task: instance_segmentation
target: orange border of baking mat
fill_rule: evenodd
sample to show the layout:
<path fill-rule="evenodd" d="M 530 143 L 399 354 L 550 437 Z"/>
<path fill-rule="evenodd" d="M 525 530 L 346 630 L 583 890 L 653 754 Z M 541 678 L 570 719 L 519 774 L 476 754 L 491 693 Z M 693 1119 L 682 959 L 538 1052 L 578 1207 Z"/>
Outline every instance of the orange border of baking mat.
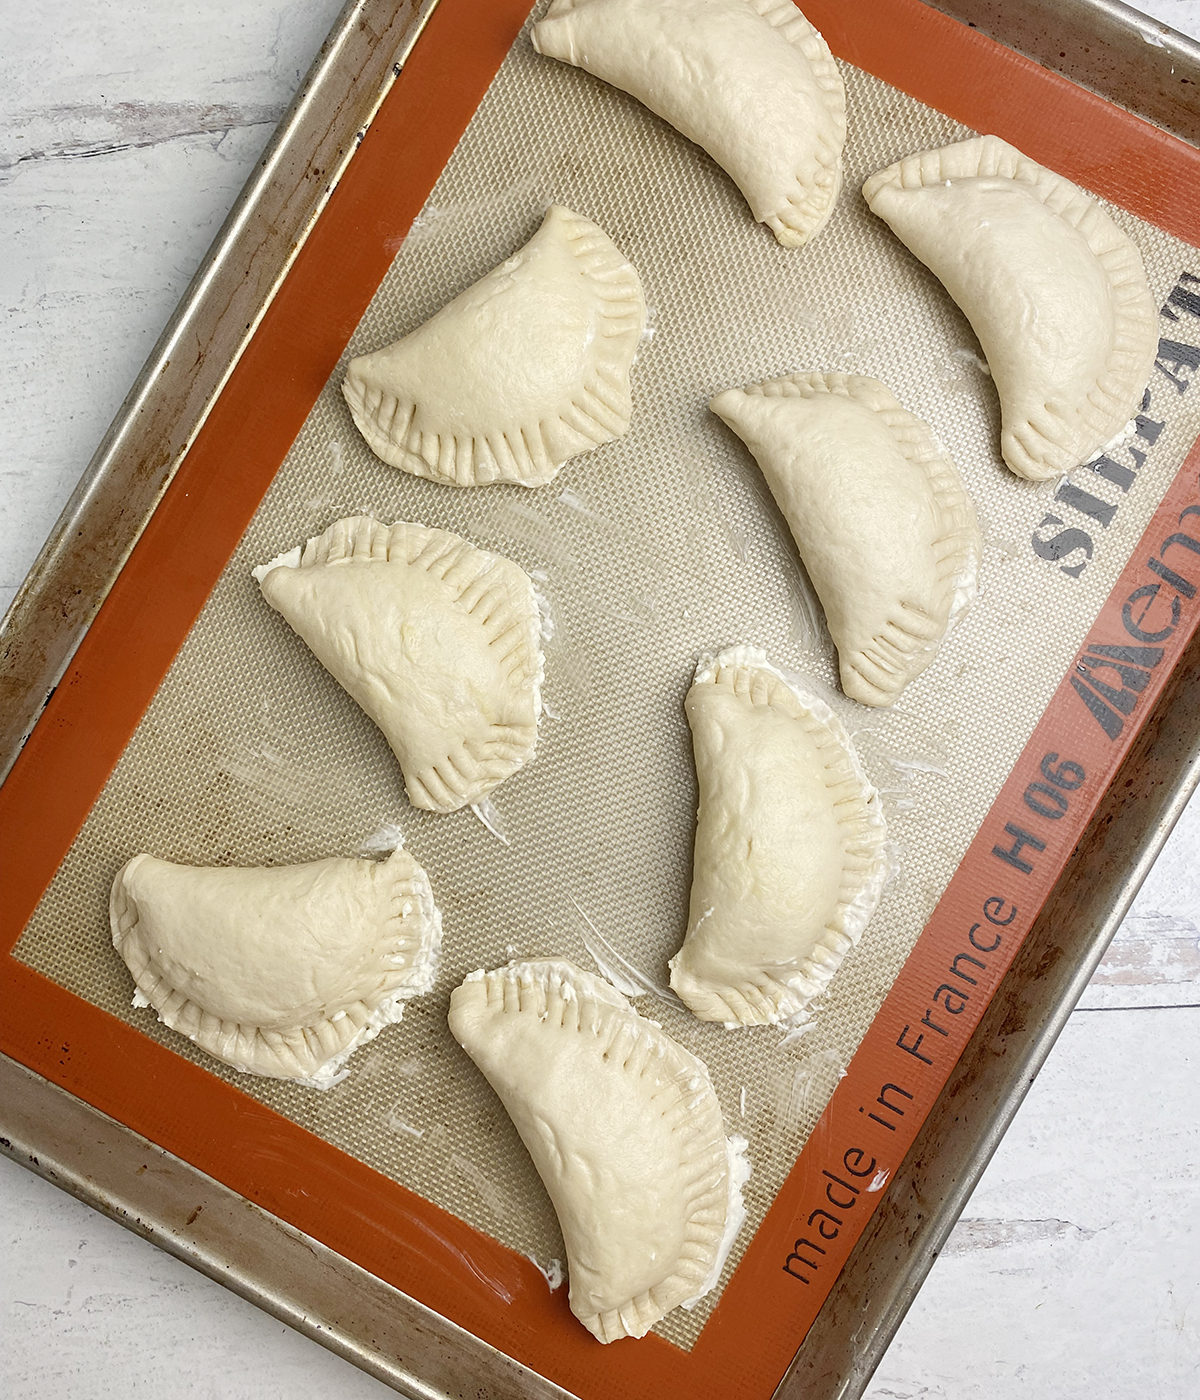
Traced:
<path fill-rule="evenodd" d="M 535 1265 L 13 959 L 11 950 L 133 732 L 416 216 L 528 14 L 529 0 L 442 0 L 83 642 L 0 793 L 0 931 L 3 1051 L 508 1353 L 586 1398 L 770 1395 L 868 1216 L 883 1171 L 895 1168 L 1141 720 L 1151 706 L 1200 611 L 1200 603 L 1176 593 L 1180 618 L 1131 665 L 1149 676 L 1129 720 L 1100 703 L 1120 738 L 1109 742 L 1066 680 L 950 886 L 696 1345 L 689 1354 L 654 1336 L 601 1348 L 569 1315 L 564 1289 L 551 1294 Z M 914 0 L 811 1 L 804 8 L 839 55 L 977 129 L 999 133 L 1039 160 L 1186 240 L 1200 231 L 1200 152 Z M 1040 776 L 1042 749 L 1054 748 L 1088 773 L 1078 790 L 1042 783 L 1070 801 L 1062 822 L 1031 816 L 1021 796 Z M 1102 645 L 1128 646 L 1121 610 L 1135 588 L 1180 579 L 1171 568 L 1147 574 L 1141 547 L 1092 631 Z M 1198 461 L 1195 451 L 1150 526 L 1149 543 L 1170 534 Z M 958 972 L 978 973 L 969 999 L 930 998 L 959 953 Z M 998 862 L 995 846 L 1012 848 L 1018 864 Z M 1015 825 L 1035 842 L 1005 833 Z"/>

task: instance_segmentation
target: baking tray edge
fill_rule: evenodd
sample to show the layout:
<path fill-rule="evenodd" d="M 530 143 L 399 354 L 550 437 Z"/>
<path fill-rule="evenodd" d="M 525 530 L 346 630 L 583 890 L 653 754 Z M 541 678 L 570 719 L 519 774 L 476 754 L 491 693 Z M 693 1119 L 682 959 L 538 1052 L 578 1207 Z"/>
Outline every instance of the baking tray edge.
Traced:
<path fill-rule="evenodd" d="M 439 0 L 348 0 L 290 105 L 74 491 L 0 625 L 0 783 L 4 780 L 110 589 L 267 310 Z"/>
<path fill-rule="evenodd" d="M 0 781 L 9 769 L 322 209 L 438 0 L 349 0 L 0 626 Z M 779 1400 L 857 1400 L 1190 796 L 1200 782 L 1200 641 L 1194 640 L 1102 805 L 779 1389 Z M 430 1400 L 472 1395 L 564 1397 L 563 1390 L 13 1060 L 0 1055 L 0 1150 L 409 1396 Z M 1200 45 L 1112 0 L 932 0 L 934 7 L 1188 140 L 1200 134 Z"/>
<path fill-rule="evenodd" d="M 1197 631 L 1137 737 L 873 1217 L 777 1391 L 775 1400 L 858 1400 L 1092 976 L 1190 797 L 1200 788 L 1200 635 Z"/>
<path fill-rule="evenodd" d="M 481 1394 L 496 1400 L 571 1400 L 568 1393 L 324 1245 L 7 1056 L 0 1053 L 0 1151 L 285 1322 L 413 1400 L 476 1400 Z"/>
<path fill-rule="evenodd" d="M 925 0 L 929 4 L 1082 86 L 1195 145 L 1200 143 L 1200 43 L 1118 0 Z"/>
<path fill-rule="evenodd" d="M 1200 783 L 1200 638 L 1197 633 L 1141 732 L 1014 963 L 775 1395 L 780 1400 L 858 1400 L 1181 812 Z M 566 1392 L 126 1127 L 9 1058 L 0 1054 L 0 1150 L 415 1400 L 458 1400 L 464 1380 L 472 1397 L 560 1399 Z"/>

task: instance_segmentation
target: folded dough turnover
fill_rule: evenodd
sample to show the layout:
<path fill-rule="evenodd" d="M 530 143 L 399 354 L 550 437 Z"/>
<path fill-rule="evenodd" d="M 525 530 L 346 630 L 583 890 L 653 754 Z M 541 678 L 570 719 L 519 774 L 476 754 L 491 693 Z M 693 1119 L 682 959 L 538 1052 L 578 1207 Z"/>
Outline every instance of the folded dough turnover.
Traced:
<path fill-rule="evenodd" d="M 985 136 L 906 158 L 869 178 L 862 189 L 869 206 L 936 275 L 970 321 L 984 352 L 1002 404 L 1001 453 L 1018 476 L 1036 480 L 1054 477 L 1087 461 L 1118 435 L 1137 410 L 1152 369 L 1158 342 L 1157 318 L 1139 249 L 1092 198 L 1066 179 L 1047 170 L 995 136 Z"/>
<path fill-rule="evenodd" d="M 632 412 L 630 372 L 645 324 L 645 302 L 638 273 L 597 225 L 561 206 L 550 207 L 538 232 L 525 246 L 404 339 L 351 361 L 342 388 L 355 422 L 374 453 L 394 467 L 445 484 L 467 487 L 503 480 L 533 487 L 549 482 L 567 459 L 626 433 Z"/>
<path fill-rule="evenodd" d="M 798 248 L 810 240 L 830 218 L 840 189 L 846 128 L 844 84 L 825 41 L 790 0 L 556 0 L 532 32 L 537 51 L 577 66 L 627 92 L 704 149 L 735 180 L 757 220 L 768 225 L 781 245 Z"/>
<path fill-rule="evenodd" d="M 768 664 L 762 650 L 739 646 L 702 659 L 684 705 L 692 730 L 699 791 L 699 801 L 688 931 L 682 947 L 671 961 L 671 985 L 698 1018 L 732 1025 L 774 1023 L 795 1015 L 826 987 L 873 914 L 887 874 L 886 827 L 878 794 L 865 777 L 844 727 L 818 697 Z"/>
<path fill-rule="evenodd" d="M 334 858 L 278 868 L 203 868 L 179 865 L 139 853 L 123 866 L 113 884 L 109 903 L 113 943 L 136 980 L 135 1006 L 153 1006 L 163 1024 L 188 1037 L 208 1053 L 239 1070 L 325 1088 L 337 1082 L 343 1062 L 385 1025 L 400 1021 L 405 999 L 431 990 L 441 939 L 441 922 L 425 871 L 401 848 L 383 862 Z"/>
<path fill-rule="evenodd" d="M 709 405 L 748 445 L 789 525 L 822 606 L 838 653 L 843 688 L 852 698 L 872 706 L 889 706 L 914 677 L 928 666 L 948 626 L 962 615 L 974 596 L 981 543 L 975 513 L 953 461 L 936 445 L 928 426 L 902 408 L 884 384 L 867 377 L 828 373 L 802 373 L 717 395 Z"/>
<path fill-rule="evenodd" d="M 568 1256 L 571 1311 L 602 1342 L 641 1336 L 674 1307 L 704 1295 L 714 1284 L 743 1217 L 740 1188 L 749 1171 L 738 1157 L 745 1140 L 726 1142 L 720 1109 L 705 1066 L 651 1021 L 643 1018 L 606 981 L 564 961 L 545 959 L 472 974 L 451 995 L 449 1027 L 500 1097 L 534 1162 L 557 1212 Z"/>
<path fill-rule="evenodd" d="M 410 802 L 429 811 L 449 812 L 480 799 L 527 762 L 535 751 L 543 672 L 539 611 L 531 580 L 513 561 L 477 548 L 450 532 L 401 521 L 389 526 L 364 516 L 341 519 L 306 545 L 253 570 L 266 600 L 283 615 L 323 664 L 384 733 L 401 766 Z"/>

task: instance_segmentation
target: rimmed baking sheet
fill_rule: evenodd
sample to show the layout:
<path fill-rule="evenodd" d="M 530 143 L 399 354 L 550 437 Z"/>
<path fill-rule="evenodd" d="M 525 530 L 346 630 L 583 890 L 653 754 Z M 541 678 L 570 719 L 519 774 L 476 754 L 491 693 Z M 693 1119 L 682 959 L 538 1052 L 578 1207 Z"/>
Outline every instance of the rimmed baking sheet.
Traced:
<path fill-rule="evenodd" d="M 936 284 L 852 194 L 864 175 L 904 153 L 964 136 L 968 130 L 871 76 L 846 67 L 851 106 L 847 190 L 833 224 L 808 251 L 788 254 L 751 223 L 733 187 L 705 157 L 622 94 L 533 54 L 520 37 L 351 340 L 348 354 L 402 334 L 525 240 L 551 199 L 597 218 L 640 269 L 656 316 L 635 375 L 637 417 L 629 437 L 573 463 L 544 491 L 454 492 L 390 473 L 356 439 L 333 374 L 15 953 L 103 1016 L 41 984 L 40 1006 L 73 1007 L 72 1087 L 85 1096 L 116 1094 L 125 1116 L 257 1199 L 580 1393 L 666 1393 L 692 1384 L 680 1352 L 746 1394 L 769 1393 L 801 1335 L 815 1286 L 797 1301 L 759 1284 L 728 1289 L 733 1306 L 672 1316 L 658 1341 L 598 1351 L 536 1272 L 562 1253 L 552 1212 L 505 1117 L 444 1030 L 445 997 L 464 971 L 510 957 L 564 953 L 613 968 L 623 959 L 657 984 L 682 931 L 695 787 L 680 703 L 696 652 L 734 640 L 765 644 L 777 660 L 833 682 L 830 648 L 781 522 L 745 452 L 702 407 L 713 390 L 804 365 L 876 373 L 936 429 L 963 470 L 985 525 L 984 595 L 925 678 L 885 717 L 841 703 L 888 803 L 900 868 L 870 934 L 806 1034 L 781 1047 L 779 1031 L 727 1036 L 653 996 L 642 1006 L 711 1064 L 730 1128 L 752 1138 L 751 1227 L 762 1218 L 930 913 L 1076 654 L 1098 636 L 1093 625 L 1200 425 L 1200 402 L 1181 390 L 1188 364 L 1167 359 L 1125 466 L 1136 486 L 1075 474 L 1109 518 L 1103 528 L 1068 492 L 1016 482 L 994 458 L 997 416 L 970 331 Z M 447 919 L 447 955 L 436 991 L 355 1061 L 351 1080 L 327 1097 L 225 1074 L 127 1006 L 129 986 L 104 937 L 104 896 L 113 871 L 134 848 L 196 862 L 290 861 L 353 850 L 396 821 L 430 874 Z M 548 649 L 548 717 L 537 761 L 497 794 L 508 847 L 465 814 L 437 819 L 409 810 L 383 741 L 258 598 L 248 568 L 355 509 L 451 527 L 543 574 L 558 630 Z M 291 366 L 264 353 L 243 401 L 211 438 L 210 455 L 247 447 L 242 501 L 215 503 L 221 531 L 160 514 L 145 554 L 151 577 L 167 592 L 180 578 L 197 606 L 241 525 L 291 437 L 273 378 Z M 1169 330 L 1191 311 L 1194 251 L 1118 209 L 1145 254 Z M 161 674 L 130 641 L 145 626 L 166 660 L 189 606 L 140 597 L 130 571 L 105 613 L 142 655 L 147 698 Z M 96 637 L 75 668 L 79 696 L 108 693 L 115 749 L 138 717 L 118 664 L 98 683 Z M 1069 512 L 1092 546 L 1055 554 L 1044 517 Z M 333 1178 L 386 1241 L 372 1245 L 332 1207 Z M 344 277 L 351 252 L 330 233 L 307 266 Z M 772 1325 L 751 1363 L 737 1337 L 748 1311 Z M 194 1097 L 188 1107 L 146 1103 L 139 1076 Z M 55 819 L 66 837 L 90 800 L 80 791 Z M 178 490 L 221 492 L 228 480 L 191 474 Z M 798 1276 L 783 1255 L 742 1272 Z M 379 242 L 400 244 L 405 210 L 372 213 L 395 224 Z M 254 437 L 255 390 L 274 421 Z M 49 762 L 44 741 L 15 776 Z M 1066 857 L 1046 840 L 1046 876 Z M 1143 710 L 1163 677 L 1148 670 Z M 998 742 L 978 745 L 978 716 Z"/>

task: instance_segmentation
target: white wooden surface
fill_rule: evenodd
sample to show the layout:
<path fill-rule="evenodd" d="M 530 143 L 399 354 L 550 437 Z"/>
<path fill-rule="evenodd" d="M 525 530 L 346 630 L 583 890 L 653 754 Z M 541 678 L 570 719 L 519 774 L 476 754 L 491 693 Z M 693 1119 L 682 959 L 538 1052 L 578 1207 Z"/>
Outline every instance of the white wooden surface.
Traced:
<path fill-rule="evenodd" d="M 0 2 L 0 567 L 0 606 L 7 605 L 334 17 L 339 0 L 44 0 L 40 5 Z M 1200 1390 L 1200 799 L 1181 822 L 875 1377 L 869 1400 L 1076 1400 L 1187 1400 Z M 350 1399 L 391 1394 L 384 1386 L 1 1157 L 2 1243 L 0 1389 L 5 1396 L 66 1400 L 186 1396 L 206 1400 L 300 1400 L 316 1391 Z M 1200 0 L 1144 0 L 1143 7 L 1183 31 L 1200 36 Z"/>

